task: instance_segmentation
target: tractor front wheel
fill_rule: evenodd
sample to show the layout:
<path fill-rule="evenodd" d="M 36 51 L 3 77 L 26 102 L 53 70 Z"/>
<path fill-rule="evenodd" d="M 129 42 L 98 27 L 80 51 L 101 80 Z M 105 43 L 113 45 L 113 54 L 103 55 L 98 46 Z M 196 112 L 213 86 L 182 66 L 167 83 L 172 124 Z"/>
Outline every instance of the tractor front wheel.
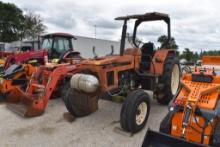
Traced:
<path fill-rule="evenodd" d="M 140 90 L 136 90 L 129 93 L 122 106 L 120 118 L 120 122 L 121 126 L 125 131 L 135 133 L 141 130 L 145 125 L 148 119 L 148 118 L 150 111 L 150 99 L 148 94 L 142 90 L 138 89 Z"/>
<path fill-rule="evenodd" d="M 162 76 L 159 80 L 159 85 L 155 91 L 154 94 L 156 97 L 157 101 L 161 104 L 168 104 L 169 102 L 177 92 L 179 87 L 180 79 L 180 68 L 178 59 L 173 55 L 169 55 L 166 59 L 164 65 L 164 71 Z"/>
<path fill-rule="evenodd" d="M 97 97 L 92 97 L 89 95 L 85 93 L 80 92 L 72 88 L 69 88 L 66 95 L 65 94 L 64 102 L 67 109 L 72 115 L 78 117 L 82 117 L 90 114 L 98 109 L 98 102 Z"/>

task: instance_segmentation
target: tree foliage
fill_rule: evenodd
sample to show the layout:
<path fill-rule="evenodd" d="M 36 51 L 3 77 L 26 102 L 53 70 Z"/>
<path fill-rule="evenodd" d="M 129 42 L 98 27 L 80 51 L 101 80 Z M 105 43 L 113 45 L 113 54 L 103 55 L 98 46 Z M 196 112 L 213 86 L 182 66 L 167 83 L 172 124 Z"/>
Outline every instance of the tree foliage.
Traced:
<path fill-rule="evenodd" d="M 203 55 L 216 56 L 220 56 L 220 52 L 219 50 L 215 50 L 203 51 L 203 52 L 201 51 L 200 53 L 191 51 L 189 48 L 185 48 L 183 52 L 181 52 L 183 53 L 179 55 L 180 59 L 186 59 L 188 63 L 189 62 L 195 62 L 200 59 Z"/>
<path fill-rule="evenodd" d="M 24 18 L 23 26 L 22 37 L 28 39 L 33 39 L 40 35 L 40 34 L 44 33 L 44 31 L 46 27 L 43 25 L 42 20 L 40 16 L 41 15 L 36 15 L 31 12 L 28 12 L 28 13 L 24 15 L 25 20 Z"/>
<path fill-rule="evenodd" d="M 168 43 L 168 37 L 165 35 L 163 35 L 158 38 L 158 42 L 161 44 L 160 48 L 176 49 L 178 49 L 178 45 L 177 45 L 175 40 L 174 37 L 171 37 L 170 41 Z"/>
<path fill-rule="evenodd" d="M 0 1 L 0 41 L 4 42 L 8 42 L 12 41 L 17 40 L 21 37 L 20 34 L 20 33 L 22 30 L 22 22 L 24 21 L 24 17 L 22 13 L 22 10 L 17 7 L 13 4 L 9 3 L 4 3 Z"/>
<path fill-rule="evenodd" d="M 25 38 L 34 38 L 38 35 L 44 32 L 44 31 L 46 27 L 43 25 L 42 20 L 39 15 L 36 15 L 30 12 L 26 13 L 28 14 L 23 14 L 23 11 L 15 5 L 11 3 L 4 3 L 0 1 L 0 42 L 10 42 L 12 41 L 21 40 Z"/>
<path fill-rule="evenodd" d="M 190 50 L 189 48 L 185 48 L 183 52 L 180 56 L 181 59 L 186 59 L 187 62 L 196 62 L 194 61 L 198 60 L 199 56 L 197 52 L 195 53 L 191 51 Z"/>
<path fill-rule="evenodd" d="M 203 50 L 202 55 L 209 55 L 220 56 L 220 50 L 211 50 L 209 51 L 204 51 Z"/>

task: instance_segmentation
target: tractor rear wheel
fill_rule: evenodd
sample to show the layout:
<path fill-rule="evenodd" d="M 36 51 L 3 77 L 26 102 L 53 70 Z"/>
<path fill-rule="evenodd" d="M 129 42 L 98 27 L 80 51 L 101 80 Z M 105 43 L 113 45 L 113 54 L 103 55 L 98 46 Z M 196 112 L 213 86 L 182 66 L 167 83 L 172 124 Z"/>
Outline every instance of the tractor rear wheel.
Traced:
<path fill-rule="evenodd" d="M 62 97 L 63 102 L 64 101 L 66 108 L 68 111 L 69 112 L 73 115 L 72 112 L 73 114 L 73 109 L 72 108 L 70 100 L 69 102 L 70 98 L 69 100 L 68 98 L 71 88 L 68 88 L 67 93 L 63 96 Z"/>
<path fill-rule="evenodd" d="M 140 90 L 136 90 L 129 93 L 122 106 L 120 117 L 120 122 L 121 126 L 125 131 L 135 133 L 141 130 L 145 125 L 148 119 L 148 118 L 150 111 L 150 99 L 148 94 L 142 90 L 138 89 Z"/>
<path fill-rule="evenodd" d="M 216 147 L 220 147 L 220 121 L 219 119 L 214 130 L 214 132 L 212 138 L 212 145 Z"/>
<path fill-rule="evenodd" d="M 88 115 L 98 109 L 98 101 L 96 97 L 92 97 L 89 95 L 85 93 L 80 92 L 72 88 L 69 88 L 65 96 L 64 101 L 65 104 L 68 111 L 73 115 L 77 117 L 82 117 Z"/>
<path fill-rule="evenodd" d="M 161 104 L 168 104 L 170 100 L 171 100 L 178 90 L 180 81 L 180 68 L 178 59 L 173 55 L 168 55 L 166 59 L 164 65 L 164 71 L 162 76 L 159 80 L 159 85 L 155 91 L 154 94 L 156 97 L 157 101 Z"/>

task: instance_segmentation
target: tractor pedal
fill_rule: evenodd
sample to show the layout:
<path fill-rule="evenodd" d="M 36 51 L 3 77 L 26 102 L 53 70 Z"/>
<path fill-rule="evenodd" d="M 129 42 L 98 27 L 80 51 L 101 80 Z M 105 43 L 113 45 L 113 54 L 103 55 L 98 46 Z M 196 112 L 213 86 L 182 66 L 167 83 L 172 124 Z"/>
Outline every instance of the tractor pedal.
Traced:
<path fill-rule="evenodd" d="M 125 132 L 122 128 L 118 127 L 114 127 L 113 131 L 116 133 L 120 134 L 127 137 L 132 137 L 133 135 L 133 133 Z"/>

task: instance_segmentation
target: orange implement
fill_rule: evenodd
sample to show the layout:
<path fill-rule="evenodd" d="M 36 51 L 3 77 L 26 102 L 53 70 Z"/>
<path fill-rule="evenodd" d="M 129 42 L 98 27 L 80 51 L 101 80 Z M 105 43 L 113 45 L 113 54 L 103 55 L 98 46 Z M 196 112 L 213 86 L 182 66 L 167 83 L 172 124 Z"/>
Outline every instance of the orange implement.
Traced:
<path fill-rule="evenodd" d="M 192 73 L 188 73 L 183 75 L 181 81 L 181 87 L 178 94 L 174 97 L 172 102 L 169 107 L 169 111 L 168 113 L 161 123 L 160 128 L 160 132 L 171 135 L 173 141 L 176 141 L 175 138 L 180 138 L 187 142 L 193 142 L 198 144 L 201 146 L 205 145 L 220 146 L 220 76 L 218 70 L 211 68 L 203 67 L 201 68 L 196 68 Z M 203 63 L 208 63 L 211 58 L 207 57 L 203 57 L 206 61 Z M 213 61 L 217 59 L 216 57 Z"/>
<path fill-rule="evenodd" d="M 70 73 L 70 75 L 75 73 L 76 71 L 76 65 L 71 65 L 67 63 L 68 64 L 53 64 L 42 66 L 40 66 L 36 73 L 35 72 L 32 79 L 31 79 L 29 84 L 25 92 L 21 91 L 20 89 L 16 88 L 9 94 L 8 99 L 9 103 L 7 104 L 8 108 L 17 113 L 23 116 L 28 117 L 32 117 L 41 115 L 44 111 L 53 92 L 57 90 L 60 82 L 66 78 Z"/>
<path fill-rule="evenodd" d="M 10 92 L 15 88 L 25 88 L 25 86 L 27 83 L 31 78 L 32 74 L 36 71 L 36 67 L 35 67 L 30 64 L 24 64 L 22 65 L 13 65 L 6 70 L 4 75 L 3 76 L 1 80 L 0 88 L 0 92 L 3 96 L 4 95 Z"/>

